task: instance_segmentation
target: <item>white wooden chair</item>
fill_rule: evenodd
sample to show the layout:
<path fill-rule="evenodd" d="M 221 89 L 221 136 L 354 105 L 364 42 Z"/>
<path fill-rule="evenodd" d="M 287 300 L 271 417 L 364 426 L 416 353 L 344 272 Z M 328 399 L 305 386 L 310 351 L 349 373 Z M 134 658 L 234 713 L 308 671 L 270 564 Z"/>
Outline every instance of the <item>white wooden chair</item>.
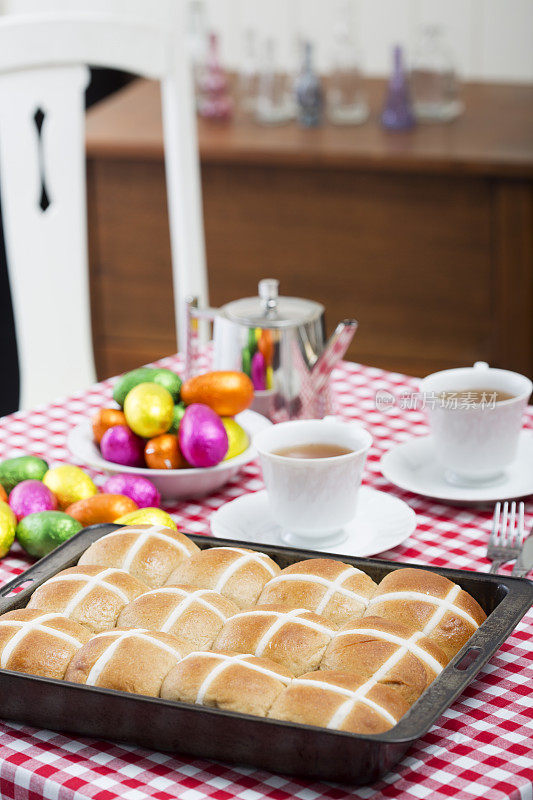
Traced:
<path fill-rule="evenodd" d="M 207 291 L 199 167 L 192 79 L 185 41 L 185 0 L 176 0 L 171 4 L 173 18 L 164 25 L 131 20 L 109 14 L 76 13 L 15 16 L 0 19 L 0 184 L 7 259 L 15 319 L 21 379 L 20 408 L 28 408 L 84 388 L 95 380 L 91 333 L 87 259 L 84 130 L 84 92 L 88 79 L 87 65 L 116 68 L 161 81 L 166 171 L 175 306 L 178 342 L 185 342 L 185 313 L 179 313 L 187 294 L 199 295 L 207 304 Z"/>

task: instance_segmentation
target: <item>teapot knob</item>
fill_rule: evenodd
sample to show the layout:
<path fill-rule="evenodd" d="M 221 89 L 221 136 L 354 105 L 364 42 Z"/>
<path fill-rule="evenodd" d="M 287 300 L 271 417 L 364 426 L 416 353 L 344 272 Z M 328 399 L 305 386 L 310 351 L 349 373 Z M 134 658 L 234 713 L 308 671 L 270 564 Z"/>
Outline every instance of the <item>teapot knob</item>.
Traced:
<path fill-rule="evenodd" d="M 273 311 L 277 308 L 277 304 L 279 281 L 276 279 L 262 279 L 258 285 L 258 292 L 265 312 L 268 313 Z"/>

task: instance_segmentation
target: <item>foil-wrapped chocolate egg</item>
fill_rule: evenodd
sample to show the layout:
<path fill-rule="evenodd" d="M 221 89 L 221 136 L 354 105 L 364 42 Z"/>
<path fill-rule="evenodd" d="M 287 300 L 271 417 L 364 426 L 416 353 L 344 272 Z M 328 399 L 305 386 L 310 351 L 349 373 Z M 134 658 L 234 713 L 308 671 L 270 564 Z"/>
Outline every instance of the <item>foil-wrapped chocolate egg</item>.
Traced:
<path fill-rule="evenodd" d="M 58 504 L 55 494 L 43 483 L 37 480 L 25 480 L 16 485 L 9 494 L 9 504 L 15 514 L 18 521 L 30 514 L 45 511 L 57 510 Z"/>
<path fill-rule="evenodd" d="M 14 512 L 6 502 L 0 500 L 0 558 L 6 555 L 10 548 L 14 540 L 17 522 Z"/>
<path fill-rule="evenodd" d="M 131 498 L 136 503 L 139 508 L 152 507 L 158 507 L 161 501 L 161 497 L 159 492 L 155 485 L 148 479 L 142 476 L 121 474 L 110 477 L 103 485 L 102 490 L 104 493 L 124 495 Z"/>
<path fill-rule="evenodd" d="M 190 378 L 181 387 L 181 399 L 188 406 L 192 404 L 203 404 L 208 406 L 220 416 L 234 416 L 249 407 L 254 397 L 254 387 L 252 381 L 244 372 L 230 371 L 214 371 Z"/>
<path fill-rule="evenodd" d="M 115 524 L 134 525 L 142 525 L 146 524 L 157 525 L 161 525 L 172 529 L 177 530 L 176 522 L 172 519 L 168 513 L 159 508 L 143 508 L 127 514 L 115 520 Z"/>
<path fill-rule="evenodd" d="M 40 558 L 49 553 L 80 530 L 82 526 L 79 522 L 69 515 L 60 511 L 42 511 L 25 516 L 19 523 L 16 530 L 16 538 L 25 551 L 32 556 Z"/>
<path fill-rule="evenodd" d="M 173 422 L 174 408 L 174 401 L 170 392 L 164 387 L 156 383 L 146 382 L 137 385 L 127 395 L 124 404 L 124 411 L 127 423 L 134 433 L 145 438 L 151 438 L 167 432 Z"/>
<path fill-rule="evenodd" d="M 180 449 L 187 462 L 194 467 L 211 467 L 223 460 L 228 450 L 228 437 L 221 419 L 212 409 L 205 405 L 197 403 L 188 406 L 182 419 L 179 431 L 179 441 Z"/>
<path fill-rule="evenodd" d="M 42 480 L 44 485 L 55 495 L 60 509 L 63 510 L 72 503 L 92 496 L 96 494 L 98 490 L 91 478 L 80 468 L 74 465 L 63 464 L 48 470 L 45 474 Z"/>
<path fill-rule="evenodd" d="M 249 438 L 245 430 L 232 418 L 222 418 L 222 422 L 226 431 L 228 438 L 228 450 L 224 459 L 225 461 L 235 457 L 245 451 L 249 445 Z"/>
<path fill-rule="evenodd" d="M 94 441 L 98 444 L 100 444 L 102 437 L 109 428 L 119 425 L 126 425 L 126 419 L 123 411 L 113 408 L 101 408 L 92 416 L 92 428 Z"/>
<path fill-rule="evenodd" d="M 66 513 L 81 523 L 84 527 L 95 524 L 102 523 L 113 523 L 118 518 L 137 509 L 137 505 L 131 498 L 124 495 L 116 494 L 101 493 L 77 502 L 67 507 Z"/>
<path fill-rule="evenodd" d="M 156 469 L 177 469 L 185 467 L 186 463 L 180 451 L 178 439 L 178 435 L 168 434 L 163 434 L 149 440 L 145 446 L 144 454 L 146 463 L 149 468 Z"/>
<path fill-rule="evenodd" d="M 126 466 L 137 467 L 144 466 L 144 442 L 130 428 L 125 425 L 117 425 L 107 430 L 104 434 L 100 443 L 100 449 L 103 458 L 108 461 Z"/>

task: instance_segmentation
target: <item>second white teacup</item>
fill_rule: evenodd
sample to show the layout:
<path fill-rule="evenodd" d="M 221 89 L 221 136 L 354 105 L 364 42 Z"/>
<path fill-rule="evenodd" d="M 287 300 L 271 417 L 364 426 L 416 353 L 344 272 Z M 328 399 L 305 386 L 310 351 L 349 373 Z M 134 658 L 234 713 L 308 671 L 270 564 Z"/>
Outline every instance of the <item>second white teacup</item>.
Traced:
<path fill-rule="evenodd" d="M 272 515 L 284 531 L 283 537 L 288 544 L 313 547 L 335 544 L 347 536 L 341 529 L 355 517 L 358 492 L 368 451 L 372 442 L 370 434 L 358 424 L 329 417 L 321 420 L 288 421 L 266 429 L 254 437 L 253 444 L 259 454 Z M 350 451 L 345 454 L 322 458 L 294 458 L 275 452 L 287 448 L 311 444 L 337 445 Z"/>
<path fill-rule="evenodd" d="M 424 398 L 432 397 L 433 401 L 426 405 L 437 459 L 446 469 L 445 475 L 448 482 L 460 485 L 471 485 L 496 482 L 502 479 L 506 468 L 516 457 L 519 436 L 523 421 L 523 414 L 533 387 L 531 381 L 527 377 L 511 371 L 490 368 L 485 362 L 477 362 L 473 367 L 444 370 L 430 375 L 421 381 L 420 388 Z M 482 391 L 488 392 L 486 403 L 469 403 L 464 400 L 469 392 Z M 509 399 L 498 402 L 490 402 L 490 392 L 500 392 L 510 395 Z M 458 400 L 454 403 L 439 400 L 443 393 L 455 393 Z"/>

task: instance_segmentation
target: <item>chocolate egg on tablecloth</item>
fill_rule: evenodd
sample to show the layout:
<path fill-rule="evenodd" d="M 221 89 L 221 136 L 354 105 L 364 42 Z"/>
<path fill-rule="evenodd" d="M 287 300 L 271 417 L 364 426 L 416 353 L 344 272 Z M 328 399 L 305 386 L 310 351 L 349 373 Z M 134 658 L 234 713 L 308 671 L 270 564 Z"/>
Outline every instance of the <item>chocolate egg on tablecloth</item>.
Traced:
<path fill-rule="evenodd" d="M 202 404 L 193 404 L 188 406 L 181 422 L 179 432 L 179 441 L 180 449 L 187 462 L 194 467 L 209 467 L 214 466 L 224 459 L 228 449 L 228 437 L 221 419 L 211 408 Z"/>
<path fill-rule="evenodd" d="M 249 377 L 242 372 L 232 371 L 215 371 L 192 377 L 183 384 L 181 391 L 181 398 L 186 405 L 197 404 L 203 404 L 208 406 L 220 416 L 234 416 L 248 408 L 254 398 L 254 387 Z"/>
<path fill-rule="evenodd" d="M 30 514 L 45 511 L 57 510 L 58 502 L 55 495 L 43 482 L 36 480 L 27 480 L 21 482 L 14 487 L 10 493 L 9 498 L 9 504 L 16 516 L 18 521 Z"/>
<path fill-rule="evenodd" d="M 16 485 L 22 481 L 31 479 L 42 480 L 48 469 L 48 463 L 41 458 L 34 456 L 21 456 L 8 459 L 0 463 L 0 483 L 8 494 Z"/>
<path fill-rule="evenodd" d="M 92 416 L 92 428 L 94 441 L 98 444 L 100 444 L 102 437 L 109 428 L 119 425 L 126 425 L 126 419 L 123 411 L 113 408 L 101 408 Z"/>
<path fill-rule="evenodd" d="M 103 458 L 108 461 L 126 466 L 135 467 L 144 466 L 144 443 L 142 439 L 133 432 L 130 428 L 125 425 L 117 425 L 107 430 L 104 434 L 100 443 L 100 450 Z"/>
<path fill-rule="evenodd" d="M 136 385 L 127 395 L 124 404 L 124 411 L 127 423 L 134 433 L 145 438 L 151 438 L 167 432 L 173 421 L 174 407 L 174 401 L 169 391 L 159 384 L 147 382 Z"/>
<path fill-rule="evenodd" d="M 242 427 L 232 418 L 226 418 L 222 418 L 222 422 L 226 431 L 228 438 L 228 450 L 224 459 L 226 461 L 244 452 L 249 447 L 249 437 Z"/>
<path fill-rule="evenodd" d="M 2 502 L 6 502 L 7 504 L 8 496 L 3 486 L 0 483 L 0 501 Z"/>
<path fill-rule="evenodd" d="M 115 524 L 136 525 L 142 525 L 147 524 L 156 525 L 160 525 L 177 530 L 176 522 L 171 518 L 169 514 L 162 509 L 158 508 L 142 508 L 136 511 L 133 511 L 115 520 Z"/>
<path fill-rule="evenodd" d="M 140 508 L 159 506 L 161 501 L 161 497 L 159 492 L 153 483 L 148 479 L 142 476 L 134 475 L 115 475 L 107 479 L 102 488 L 103 493 L 124 495 L 131 498 L 137 505 Z"/>
<path fill-rule="evenodd" d="M 14 512 L 6 502 L 0 500 L 0 558 L 6 555 L 14 541 L 17 522 Z"/>
<path fill-rule="evenodd" d="M 178 439 L 177 435 L 169 434 L 163 434 L 149 440 L 145 445 L 144 454 L 146 463 L 149 468 L 156 469 L 177 469 L 185 467 L 186 463 L 180 451 Z"/>
<path fill-rule="evenodd" d="M 104 523 L 112 523 L 118 518 L 133 511 L 137 510 L 137 504 L 128 496 L 117 494 L 101 493 L 91 497 L 74 503 L 66 509 L 66 513 L 78 520 L 84 527 L 95 524 Z"/>
<path fill-rule="evenodd" d="M 23 518 L 19 523 L 16 530 L 16 538 L 27 553 L 32 556 L 40 558 L 49 553 L 59 545 L 81 530 L 82 524 L 69 515 L 60 511 L 45 511 L 31 514 Z"/>
<path fill-rule="evenodd" d="M 59 508 L 63 510 L 72 503 L 86 498 L 95 495 L 98 490 L 91 478 L 80 468 L 74 465 L 61 464 L 47 471 L 42 480 L 44 485 L 56 496 Z"/>

